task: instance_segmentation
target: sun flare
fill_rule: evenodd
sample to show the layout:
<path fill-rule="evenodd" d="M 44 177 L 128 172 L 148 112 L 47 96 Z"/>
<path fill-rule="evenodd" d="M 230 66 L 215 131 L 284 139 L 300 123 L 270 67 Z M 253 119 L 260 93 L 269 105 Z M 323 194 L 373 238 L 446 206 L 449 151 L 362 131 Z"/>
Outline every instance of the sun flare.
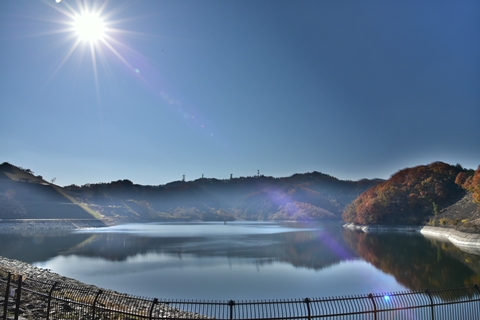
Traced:
<path fill-rule="evenodd" d="M 81 39 L 87 41 L 95 41 L 101 39 L 104 35 L 105 28 L 104 23 L 98 14 L 86 12 L 82 14 L 75 17 L 74 26 L 75 30 L 80 38 Z"/>
<path fill-rule="evenodd" d="M 89 52 L 95 85 L 98 95 L 100 90 L 98 76 L 98 66 L 101 64 L 108 69 L 106 64 L 114 58 L 119 60 L 138 77 L 139 75 L 127 59 L 124 54 L 134 52 L 127 44 L 119 40 L 117 36 L 121 35 L 134 34 L 134 32 L 117 28 L 116 26 L 126 20 L 122 19 L 111 20 L 114 16 L 127 8 L 113 5 L 113 9 L 106 6 L 112 3 L 108 0 L 74 0 L 76 1 L 52 0 L 44 3 L 49 6 L 62 16 L 57 19 L 51 19 L 53 23 L 64 26 L 48 34 L 66 33 L 65 39 L 71 44 L 50 77 L 49 81 L 56 75 L 65 63 L 71 58 L 75 56 L 79 57 L 81 63 L 83 63 L 85 54 Z"/>

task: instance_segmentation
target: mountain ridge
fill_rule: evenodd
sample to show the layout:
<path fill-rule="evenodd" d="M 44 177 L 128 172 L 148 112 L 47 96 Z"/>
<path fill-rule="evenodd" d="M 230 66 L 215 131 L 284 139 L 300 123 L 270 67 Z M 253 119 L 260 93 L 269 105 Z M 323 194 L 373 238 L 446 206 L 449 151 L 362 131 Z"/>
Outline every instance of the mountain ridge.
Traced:
<path fill-rule="evenodd" d="M 480 224 L 480 167 L 475 171 L 458 165 L 454 166 L 441 162 L 401 169 L 387 180 L 377 179 L 364 179 L 356 181 L 342 180 L 317 171 L 278 178 L 261 175 L 250 177 L 240 177 L 222 180 L 213 178 L 202 178 L 191 181 L 174 181 L 164 185 L 152 186 L 139 185 L 125 179 L 111 182 L 61 187 L 46 181 L 40 176 L 35 176 L 31 170 L 4 163 L 0 167 L 0 219 L 19 219 L 23 218 L 64 219 L 75 217 L 99 219 L 108 224 L 153 221 L 219 221 L 242 220 L 310 221 L 315 220 L 343 221 L 360 225 L 428 225 L 450 227 L 469 232 L 479 232 Z"/>
<path fill-rule="evenodd" d="M 192 181 L 177 181 L 157 186 L 145 186 L 135 184 L 129 180 L 119 180 L 106 183 L 88 184 L 81 186 L 72 185 L 60 187 L 46 181 L 40 176 L 35 176 L 31 170 L 18 167 L 5 162 L 0 167 L 0 171 L 3 175 L 0 180 L 14 185 L 19 188 L 24 184 L 41 185 L 51 188 L 56 188 L 66 199 L 88 211 L 92 211 L 101 216 L 103 220 L 115 223 L 131 221 L 157 221 L 174 220 L 183 221 L 200 220 L 204 221 L 217 220 L 221 221 L 238 219 L 251 220 L 339 220 L 344 206 L 352 201 L 363 191 L 382 181 L 381 179 L 352 181 L 341 180 L 326 174 L 318 172 L 295 174 L 289 177 L 276 178 L 267 176 L 241 177 L 224 180 L 209 178 L 202 178 Z M 13 197 L 11 202 L 17 200 Z"/>

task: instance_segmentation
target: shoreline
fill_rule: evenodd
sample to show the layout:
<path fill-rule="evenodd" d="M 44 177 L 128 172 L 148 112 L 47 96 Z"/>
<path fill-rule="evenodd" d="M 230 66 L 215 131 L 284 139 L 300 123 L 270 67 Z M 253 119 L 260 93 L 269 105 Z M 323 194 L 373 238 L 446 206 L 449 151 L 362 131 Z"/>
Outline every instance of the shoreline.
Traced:
<path fill-rule="evenodd" d="M 87 287 L 90 289 L 102 289 L 106 291 L 113 291 L 104 288 L 100 288 L 94 285 L 84 283 L 75 279 L 66 277 L 54 272 L 49 269 L 41 268 L 25 262 L 0 256 L 0 269 L 7 272 L 24 276 L 24 277 L 31 278 L 42 281 L 49 281 L 60 282 L 75 286 L 82 287 Z"/>
<path fill-rule="evenodd" d="M 414 226 L 404 225 L 393 225 L 389 226 L 385 225 L 359 225 L 351 223 L 347 223 L 342 226 L 345 228 L 353 230 L 360 230 L 366 233 L 375 232 L 416 232 L 416 233 L 420 232 L 423 226 L 418 226 L 412 225 Z"/>
<path fill-rule="evenodd" d="M 428 226 L 424 226 L 420 231 L 422 235 L 428 238 L 433 238 L 440 237 L 446 239 L 452 243 L 461 250 L 471 254 L 480 255 L 480 234 L 468 233 L 463 232 L 456 230 L 452 228 L 444 228 Z"/>
<path fill-rule="evenodd" d="M 480 234 L 462 232 L 451 228 L 447 228 L 428 226 L 417 226 L 395 225 L 391 226 L 379 225 L 356 225 L 352 223 L 348 223 L 343 225 L 344 228 L 355 230 L 360 230 L 366 233 L 375 232 L 390 232 L 413 233 L 419 233 L 428 238 L 432 238 L 449 241 L 461 250 L 471 254 L 480 255 Z"/>
<path fill-rule="evenodd" d="M 22 276 L 22 281 L 27 283 L 29 279 L 38 281 L 42 284 L 47 284 L 53 288 L 53 283 L 57 283 L 61 284 L 57 288 L 62 287 L 69 291 L 67 298 L 61 297 L 56 297 L 57 301 L 64 301 L 62 308 L 50 311 L 55 318 L 61 314 L 63 318 L 88 319 L 90 315 L 86 313 L 83 309 L 73 308 L 78 298 L 87 298 L 95 301 L 100 294 L 111 298 L 111 302 L 106 309 L 104 302 L 99 302 L 106 314 L 111 315 L 123 316 L 127 315 L 138 316 L 145 319 L 145 310 L 150 310 L 150 314 L 156 319 L 163 317 L 177 319 L 207 319 L 208 317 L 199 313 L 186 310 L 182 310 L 177 307 L 171 306 L 167 303 L 163 303 L 156 298 L 141 297 L 119 292 L 89 284 L 84 283 L 75 279 L 63 276 L 48 269 L 41 268 L 25 262 L 0 256 L 0 276 L 9 272 L 13 275 Z M 34 293 L 26 291 L 22 291 L 22 297 L 19 303 L 20 316 L 17 318 L 20 320 L 32 320 L 47 317 L 45 306 L 45 299 Z M 8 311 L 12 316 L 15 309 L 13 297 L 9 297 L 11 300 Z M 5 300 L 2 298 L 5 292 L 2 291 L 0 299 L 2 306 Z M 129 305 L 134 308 L 124 308 Z M 74 304 L 71 307 L 69 301 Z"/>
<path fill-rule="evenodd" d="M 0 219 L 0 232 L 32 231 L 43 230 L 76 230 L 81 229 L 92 228 L 107 227 L 107 224 L 100 220 L 96 219 Z"/>

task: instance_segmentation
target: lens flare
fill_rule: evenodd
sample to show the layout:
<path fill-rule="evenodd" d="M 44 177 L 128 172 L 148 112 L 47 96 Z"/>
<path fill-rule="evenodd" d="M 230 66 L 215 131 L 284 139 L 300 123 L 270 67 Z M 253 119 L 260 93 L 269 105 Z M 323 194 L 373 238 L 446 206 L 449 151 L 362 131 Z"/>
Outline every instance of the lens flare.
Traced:
<path fill-rule="evenodd" d="M 124 22 L 132 20 L 139 20 L 143 17 L 138 16 L 126 17 L 122 12 L 128 9 L 132 4 L 126 4 L 118 5 L 117 1 L 103 0 L 74 0 L 70 1 L 56 0 L 41 0 L 56 12 L 58 16 L 45 20 L 56 25 L 55 28 L 44 35 L 66 34 L 65 38 L 58 43 L 71 43 L 44 85 L 48 85 L 67 62 L 72 59 L 79 58 L 79 64 L 89 60 L 93 73 L 93 81 L 97 96 L 97 103 L 101 109 L 100 96 L 100 84 L 99 75 L 101 70 L 107 71 L 107 75 L 111 74 L 109 64 L 115 61 L 121 63 L 131 72 L 127 73 L 134 77 L 159 96 L 169 109 L 176 111 L 177 116 L 191 127 L 199 132 L 213 136 L 210 124 L 206 124 L 199 110 L 195 109 L 191 104 L 185 104 L 185 111 L 180 100 L 173 93 L 167 94 L 164 90 L 165 82 L 159 78 L 158 74 L 141 54 L 129 46 L 126 41 L 130 36 L 141 37 L 153 37 L 148 34 L 119 28 Z"/>

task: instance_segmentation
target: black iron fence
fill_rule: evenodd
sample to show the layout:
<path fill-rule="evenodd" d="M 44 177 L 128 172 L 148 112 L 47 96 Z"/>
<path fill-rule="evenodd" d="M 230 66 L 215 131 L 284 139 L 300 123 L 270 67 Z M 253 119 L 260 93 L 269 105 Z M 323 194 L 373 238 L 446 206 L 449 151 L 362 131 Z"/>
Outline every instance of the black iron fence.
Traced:
<path fill-rule="evenodd" d="M 310 298 L 291 300 L 239 301 L 201 301 L 149 299 L 124 294 L 89 286 L 73 286 L 65 283 L 26 278 L 20 275 L 0 270 L 0 312 L 2 320 L 15 319 L 120 319 L 128 320 L 139 319 L 263 319 L 373 319 L 480 319 L 480 289 L 478 285 L 474 285 L 455 288 L 385 293 L 339 297 L 321 298 Z"/>

